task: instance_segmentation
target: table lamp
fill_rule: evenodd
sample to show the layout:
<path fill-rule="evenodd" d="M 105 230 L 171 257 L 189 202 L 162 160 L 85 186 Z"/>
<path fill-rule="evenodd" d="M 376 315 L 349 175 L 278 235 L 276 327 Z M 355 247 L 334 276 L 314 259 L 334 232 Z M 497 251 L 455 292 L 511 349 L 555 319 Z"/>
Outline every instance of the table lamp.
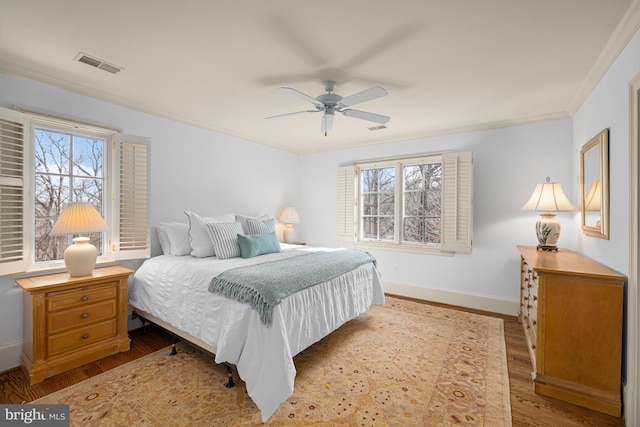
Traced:
<path fill-rule="evenodd" d="M 569 201 L 563 191 L 560 183 L 550 182 L 550 178 L 546 177 L 546 183 L 536 185 L 534 191 L 529 200 L 522 208 L 524 210 L 531 210 L 542 211 L 540 218 L 536 224 L 536 232 L 539 243 L 538 250 L 557 251 L 557 242 L 559 239 L 561 227 L 556 215 L 550 212 L 565 211 L 573 211 L 574 208 Z"/>
<path fill-rule="evenodd" d="M 51 231 L 49 235 L 63 235 L 83 233 L 100 232 L 108 230 L 108 226 L 97 210 L 92 204 L 85 202 L 74 202 L 66 205 Z M 64 252 L 64 258 L 65 264 L 70 276 L 85 276 L 91 274 L 95 266 L 97 258 L 97 248 L 89 242 L 89 237 L 84 237 L 80 236 L 72 239 L 73 243 Z"/>
<path fill-rule="evenodd" d="M 292 224 L 296 224 L 300 223 L 300 219 L 296 210 L 292 207 L 286 207 L 283 211 L 279 217 L 279 221 L 284 224 L 285 224 L 285 228 L 283 232 L 283 235 L 285 243 L 293 243 L 295 240 L 295 230 Z"/>

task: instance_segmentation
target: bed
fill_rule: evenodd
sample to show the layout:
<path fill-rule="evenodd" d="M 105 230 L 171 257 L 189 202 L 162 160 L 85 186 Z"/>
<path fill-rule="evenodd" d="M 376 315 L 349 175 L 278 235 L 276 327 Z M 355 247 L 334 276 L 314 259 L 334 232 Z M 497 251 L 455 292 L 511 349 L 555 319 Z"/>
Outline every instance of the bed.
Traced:
<path fill-rule="evenodd" d="M 269 262 L 285 262 L 291 258 L 304 258 L 303 255 L 323 251 L 340 251 L 340 249 L 328 249 L 282 244 L 281 251 L 248 258 L 237 257 L 226 259 L 214 257 L 198 258 L 190 256 L 159 255 L 146 260 L 134 274 L 129 293 L 129 302 L 136 314 L 215 354 L 215 362 L 235 365 L 239 376 L 245 382 L 248 394 L 260 410 L 262 419 L 266 421 L 293 392 L 296 372 L 293 357 L 343 324 L 365 312 L 372 304 L 384 304 L 384 298 L 379 271 L 374 263 L 366 263 L 335 278 L 314 285 L 286 297 L 273 307 L 269 324 L 265 324 L 264 318 L 251 306 L 210 291 L 209 287 L 213 278 L 232 269 Z"/>

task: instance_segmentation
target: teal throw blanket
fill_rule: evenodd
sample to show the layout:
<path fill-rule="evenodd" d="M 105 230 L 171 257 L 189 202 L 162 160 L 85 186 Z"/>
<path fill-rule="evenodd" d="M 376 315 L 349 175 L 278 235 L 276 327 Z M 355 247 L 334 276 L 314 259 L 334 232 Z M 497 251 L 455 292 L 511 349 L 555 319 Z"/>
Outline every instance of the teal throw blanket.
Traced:
<path fill-rule="evenodd" d="M 248 304 L 257 310 L 263 323 L 267 326 L 271 326 L 273 308 L 284 298 L 294 293 L 319 283 L 327 281 L 353 270 L 362 265 L 377 262 L 368 252 L 353 249 L 313 252 L 295 257 L 227 270 L 214 278 L 209 286 L 209 291 L 240 302 Z"/>

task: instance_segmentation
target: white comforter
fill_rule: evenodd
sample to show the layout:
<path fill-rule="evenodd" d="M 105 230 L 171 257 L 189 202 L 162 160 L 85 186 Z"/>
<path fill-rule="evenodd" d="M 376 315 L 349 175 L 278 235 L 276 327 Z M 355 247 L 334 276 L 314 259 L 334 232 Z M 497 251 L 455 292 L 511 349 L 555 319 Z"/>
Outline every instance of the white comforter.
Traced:
<path fill-rule="evenodd" d="M 272 326 L 268 327 L 261 322 L 257 312 L 247 305 L 210 293 L 208 287 L 213 277 L 230 268 L 299 255 L 309 251 L 328 249 L 283 245 L 283 252 L 246 259 L 239 258 L 229 259 L 180 257 L 164 255 L 149 259 L 136 271 L 129 293 L 130 304 L 155 316 L 217 348 L 215 360 L 218 364 L 226 362 L 236 365 L 239 375 L 246 384 L 248 394 L 260 409 L 263 421 L 267 420 L 293 392 L 296 372 L 292 357 L 368 309 L 371 304 L 384 304 L 384 297 L 379 272 L 372 264 L 367 264 L 333 280 L 316 285 L 288 297 L 274 308 Z"/>

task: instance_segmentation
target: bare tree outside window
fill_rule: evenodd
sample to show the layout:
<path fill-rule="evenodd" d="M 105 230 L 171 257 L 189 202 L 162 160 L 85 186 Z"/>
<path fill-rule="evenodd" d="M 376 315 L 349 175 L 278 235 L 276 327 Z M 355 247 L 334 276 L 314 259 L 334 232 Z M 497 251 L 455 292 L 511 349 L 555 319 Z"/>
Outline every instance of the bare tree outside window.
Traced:
<path fill-rule="evenodd" d="M 395 167 L 385 167 L 387 168 L 363 169 L 361 172 L 361 234 L 365 239 L 386 240 L 393 240 L 395 233 Z"/>
<path fill-rule="evenodd" d="M 81 201 L 90 203 L 103 215 L 103 195 L 104 181 L 103 158 L 106 140 L 104 139 L 41 128 L 36 128 L 34 133 L 35 161 L 35 212 L 34 237 L 35 261 L 48 261 L 62 259 L 64 251 L 69 244 L 69 238 L 65 236 L 50 236 L 50 231 L 65 205 L 70 202 Z M 102 254 L 103 233 L 89 233 L 90 241 L 98 249 L 99 255 Z"/>
<path fill-rule="evenodd" d="M 402 237 L 404 241 L 427 244 L 434 243 L 440 243 L 441 233 L 441 197 L 442 167 L 441 163 L 430 163 L 418 165 L 403 166 L 404 189 L 403 198 L 404 202 L 403 217 L 403 228 Z"/>

